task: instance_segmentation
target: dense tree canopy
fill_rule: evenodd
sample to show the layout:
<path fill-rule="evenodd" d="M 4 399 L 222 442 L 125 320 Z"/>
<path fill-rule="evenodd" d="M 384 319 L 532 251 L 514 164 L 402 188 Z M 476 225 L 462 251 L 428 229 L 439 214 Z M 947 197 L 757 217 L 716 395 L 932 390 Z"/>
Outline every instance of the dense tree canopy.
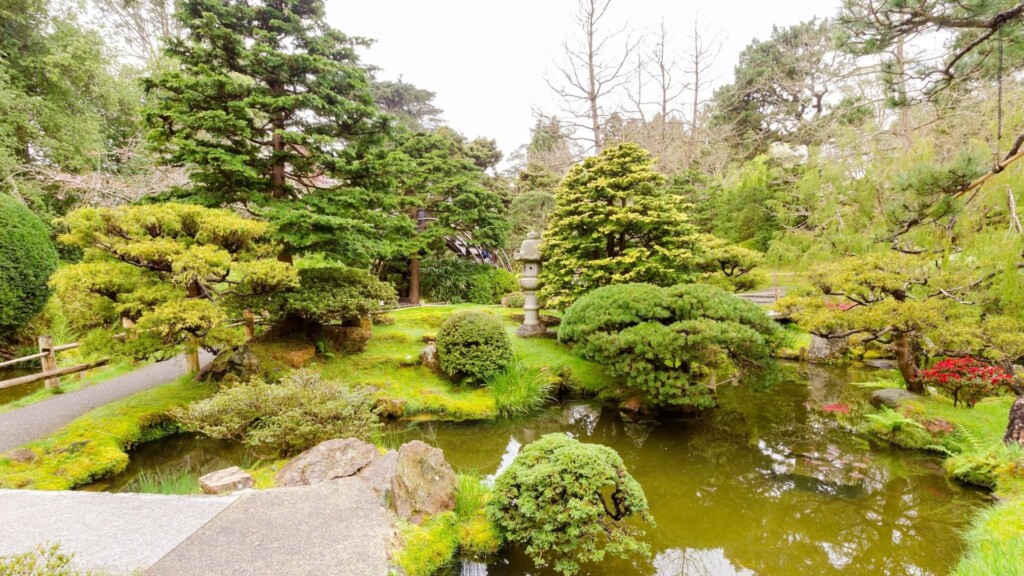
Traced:
<path fill-rule="evenodd" d="M 41 0 L 3 0 L 0 4 L 0 173 L 11 174 L 17 167 L 42 164 L 73 172 L 94 168 L 105 159 L 106 152 L 134 134 L 137 91 L 111 71 L 110 59 L 99 34 L 84 29 L 71 12 L 60 15 L 51 13 L 49 3 Z M 8 187 L 11 183 L 8 178 L 0 186 Z"/>
<path fill-rule="evenodd" d="M 151 144 L 167 163 L 185 165 L 190 169 L 191 186 L 179 195 L 208 206 L 240 205 L 252 213 L 276 221 L 275 233 L 286 242 L 287 251 L 321 251 L 351 262 L 368 262 L 391 230 L 409 230 L 407 219 L 397 217 L 398 199 L 380 177 L 381 146 L 390 132 L 388 117 L 378 111 L 366 70 L 358 61 L 357 50 L 368 42 L 347 36 L 325 24 L 323 2 L 316 0 L 278 0 L 257 4 L 203 0 L 185 0 L 176 14 L 184 31 L 183 38 L 169 41 L 167 54 L 181 65 L 145 81 L 151 103 L 145 113 Z"/>
<path fill-rule="evenodd" d="M 574 166 L 556 191 L 556 206 L 549 219 L 543 249 L 545 260 L 542 276 L 542 295 L 552 307 L 566 307 L 577 298 L 593 289 L 615 283 L 644 282 L 660 285 L 673 285 L 691 277 L 697 265 L 697 234 L 678 204 L 666 191 L 664 176 L 655 171 L 651 155 L 636 145 L 627 143 L 615 146 Z"/>
<path fill-rule="evenodd" d="M 101 324 L 111 316 L 123 318 L 133 337 L 124 339 L 132 354 L 144 356 L 160 351 L 174 350 L 181 345 L 217 347 L 234 343 L 236 336 L 224 326 L 233 313 L 278 291 L 299 286 L 296 268 L 275 258 L 276 246 L 270 241 L 271 229 L 266 223 L 240 217 L 231 211 L 184 204 L 169 203 L 116 208 L 83 208 L 70 213 L 64 221 L 69 231 L 59 239 L 86 251 L 86 260 L 61 268 L 52 280 L 63 302 L 72 306 L 85 298 L 83 314 L 91 314 L 93 323 Z"/>
<path fill-rule="evenodd" d="M 755 40 L 741 53 L 732 84 L 719 89 L 716 95 L 716 125 L 730 127 L 754 154 L 764 152 L 772 142 L 785 141 L 807 144 L 814 138 L 808 131 L 827 116 L 834 96 L 852 65 L 850 58 L 833 47 L 830 22 L 813 20 L 785 28 L 774 27 L 770 40 Z"/>

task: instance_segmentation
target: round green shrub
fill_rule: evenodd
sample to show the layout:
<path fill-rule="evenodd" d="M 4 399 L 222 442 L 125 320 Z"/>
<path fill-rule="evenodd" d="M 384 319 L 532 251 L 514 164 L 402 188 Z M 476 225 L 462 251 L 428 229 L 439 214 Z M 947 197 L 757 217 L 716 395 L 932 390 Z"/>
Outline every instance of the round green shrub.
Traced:
<path fill-rule="evenodd" d="M 784 338 L 783 330 L 757 306 L 711 285 L 685 284 L 664 288 L 648 284 L 622 284 L 602 287 L 580 298 L 565 314 L 559 329 L 559 341 L 574 344 L 574 352 L 588 359 L 608 366 L 613 374 L 624 378 L 632 393 L 642 395 L 645 401 L 656 406 L 682 405 L 706 408 L 715 406 L 714 390 L 705 382 L 724 371 L 735 373 L 744 368 L 766 366 Z"/>
<path fill-rule="evenodd" d="M 564 434 L 549 434 L 524 448 L 505 472 L 496 479 L 492 498 L 488 504 L 488 515 L 499 527 L 508 541 L 521 545 L 539 568 L 551 564 L 555 571 L 568 575 L 579 573 L 581 563 L 600 562 L 608 554 L 625 558 L 633 554 L 649 554 L 649 548 L 642 540 L 643 530 L 624 521 L 634 515 L 653 524 L 645 494 L 637 481 L 628 473 L 621 458 L 613 449 L 599 445 L 582 443 Z"/>
<path fill-rule="evenodd" d="M 285 312 L 297 315 L 305 320 L 326 324 L 342 324 L 397 305 L 397 295 L 392 287 L 363 270 L 344 266 L 323 266 L 299 269 L 300 285 L 299 289 L 283 295 Z"/>
<path fill-rule="evenodd" d="M 47 226 L 25 206 L 10 196 L 0 193 L 0 339 L 7 337 L 42 310 L 51 293 L 47 285 L 49 278 L 58 266 L 58 254 L 49 236 Z"/>
<path fill-rule="evenodd" d="M 507 308 L 522 308 L 525 304 L 525 294 L 521 291 L 517 291 L 507 294 L 502 300 L 502 305 Z"/>
<path fill-rule="evenodd" d="M 511 341 L 500 320 L 492 315 L 481 312 L 464 312 L 453 315 L 443 322 L 438 332 L 436 344 L 441 368 L 447 375 L 473 383 L 483 383 L 486 379 L 503 371 L 513 361 L 513 355 Z"/>

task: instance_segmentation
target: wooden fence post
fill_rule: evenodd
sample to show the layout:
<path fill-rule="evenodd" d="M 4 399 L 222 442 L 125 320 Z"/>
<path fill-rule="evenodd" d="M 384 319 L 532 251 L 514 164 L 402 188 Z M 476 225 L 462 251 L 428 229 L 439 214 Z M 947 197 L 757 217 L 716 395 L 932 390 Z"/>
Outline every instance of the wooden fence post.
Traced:
<path fill-rule="evenodd" d="M 45 373 L 51 371 L 56 370 L 57 366 L 55 352 L 53 348 L 52 337 L 49 335 L 42 335 L 38 337 L 39 352 L 46 355 L 41 357 L 41 371 Z M 60 386 L 60 382 L 59 377 L 55 377 L 46 379 L 45 384 L 46 388 L 52 390 L 57 390 Z"/>
<path fill-rule="evenodd" d="M 243 313 L 245 337 L 247 341 L 255 337 L 255 314 L 250 310 L 244 310 Z"/>

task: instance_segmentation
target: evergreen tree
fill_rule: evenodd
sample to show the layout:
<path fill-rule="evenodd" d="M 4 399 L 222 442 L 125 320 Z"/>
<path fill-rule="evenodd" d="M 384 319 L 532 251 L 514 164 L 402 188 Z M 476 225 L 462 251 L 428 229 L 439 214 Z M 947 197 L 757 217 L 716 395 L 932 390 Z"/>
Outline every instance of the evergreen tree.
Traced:
<path fill-rule="evenodd" d="M 493 250 L 504 246 L 508 233 L 508 223 L 502 197 L 484 185 L 486 176 L 454 131 L 446 129 L 435 132 L 421 132 L 403 135 L 398 138 L 399 145 L 391 156 L 391 164 L 398 182 L 403 210 L 414 224 L 415 232 L 391 244 L 391 256 L 410 260 L 410 298 L 418 302 L 418 261 L 420 257 L 443 251 L 448 241 L 458 236 L 477 246 Z"/>
<path fill-rule="evenodd" d="M 386 156 L 381 147 L 390 133 L 389 117 L 378 112 L 366 71 L 359 62 L 356 50 L 369 44 L 366 40 L 347 36 L 325 24 L 322 0 L 272 0 L 260 3 L 214 0 L 184 0 L 176 13 L 185 35 L 168 41 L 167 54 L 181 63 L 180 68 L 149 78 L 144 84 L 152 102 L 145 114 L 151 143 L 167 163 L 189 167 L 193 186 L 179 195 L 208 206 L 237 205 L 272 220 L 287 252 L 320 251 L 347 261 L 367 262 L 395 226 L 408 226 L 408 219 L 396 218 L 397 202 L 388 192 L 387 170 L 380 164 Z"/>
<path fill-rule="evenodd" d="M 636 282 L 665 286 L 679 283 L 692 278 L 697 266 L 697 235 L 676 198 L 667 193 L 665 178 L 654 170 L 654 160 L 648 152 L 630 142 L 611 147 L 573 167 L 556 191 L 556 206 L 550 217 L 544 243 L 545 266 L 542 273 L 542 295 L 553 308 L 565 308 L 580 296 L 596 288 L 612 284 Z"/>

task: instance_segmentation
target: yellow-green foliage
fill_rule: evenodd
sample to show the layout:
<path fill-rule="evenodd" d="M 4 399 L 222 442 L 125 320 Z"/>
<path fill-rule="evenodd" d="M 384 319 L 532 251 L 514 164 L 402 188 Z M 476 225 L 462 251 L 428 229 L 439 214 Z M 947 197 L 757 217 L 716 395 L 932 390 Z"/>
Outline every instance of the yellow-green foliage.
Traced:
<path fill-rule="evenodd" d="M 454 562 L 458 546 L 458 522 L 454 513 L 448 512 L 430 518 L 420 526 L 410 525 L 402 532 L 403 547 L 396 557 L 396 562 L 407 576 L 430 576 Z"/>
<path fill-rule="evenodd" d="M 67 490 L 124 470 L 129 460 L 126 451 L 136 444 L 156 439 L 174 430 L 175 426 L 167 416 L 169 410 L 209 395 L 213 390 L 207 385 L 196 382 L 186 376 L 176 382 L 145 391 L 94 410 L 80 417 L 49 437 L 24 445 L 39 455 L 33 462 L 17 462 L 0 455 L 0 488 L 17 488 L 51 490 Z"/>
<path fill-rule="evenodd" d="M 475 558 L 487 558 L 493 556 L 501 550 L 501 539 L 499 531 L 492 521 L 487 517 L 485 512 L 481 510 L 467 521 L 459 525 L 458 538 L 459 549 L 467 556 Z"/>
<path fill-rule="evenodd" d="M 378 399 L 404 401 L 406 417 L 425 417 L 458 420 L 495 418 L 499 413 L 489 389 L 460 387 L 419 364 L 419 355 L 425 345 L 424 338 L 434 338 L 442 322 L 453 313 L 466 310 L 485 311 L 503 318 L 506 331 L 511 336 L 519 325 L 511 319 L 516 310 L 474 305 L 405 308 L 388 315 L 395 320 L 391 324 L 373 326 L 373 335 L 365 351 L 359 354 L 317 359 L 310 367 L 319 371 L 326 378 L 356 385 L 370 385 L 378 388 Z M 555 374 L 582 393 L 591 394 L 612 389 L 618 380 L 609 375 L 604 367 L 572 355 L 567 347 L 549 339 L 525 339 L 512 337 L 513 351 L 532 369 L 542 370 Z"/>
<path fill-rule="evenodd" d="M 998 505 L 981 513 L 975 518 L 967 535 L 968 553 L 957 565 L 954 572 L 954 576 L 976 576 L 1015 575 L 1024 574 L 1024 500 L 1020 499 Z"/>
<path fill-rule="evenodd" d="M 96 319 L 91 326 L 102 326 L 117 315 L 138 323 L 131 331 L 142 337 L 124 339 L 138 358 L 185 343 L 228 345 L 236 343 L 233 332 L 213 330 L 226 322 L 232 309 L 257 304 L 266 294 L 299 286 L 296 268 L 274 258 L 275 245 L 269 224 L 244 218 L 230 210 L 205 208 L 197 205 L 169 203 L 107 208 L 80 207 L 62 220 L 68 231 L 59 240 L 85 250 L 85 261 L 62 267 L 50 282 L 70 310 Z"/>
<path fill-rule="evenodd" d="M 498 528 L 487 516 L 485 507 L 491 496 L 491 491 L 475 474 L 459 474 L 455 510 L 432 517 L 420 526 L 410 525 L 403 530 L 403 547 L 396 557 L 396 562 L 408 576 L 429 576 L 454 563 L 458 554 L 479 559 L 491 557 L 501 549 L 502 541 Z"/>

